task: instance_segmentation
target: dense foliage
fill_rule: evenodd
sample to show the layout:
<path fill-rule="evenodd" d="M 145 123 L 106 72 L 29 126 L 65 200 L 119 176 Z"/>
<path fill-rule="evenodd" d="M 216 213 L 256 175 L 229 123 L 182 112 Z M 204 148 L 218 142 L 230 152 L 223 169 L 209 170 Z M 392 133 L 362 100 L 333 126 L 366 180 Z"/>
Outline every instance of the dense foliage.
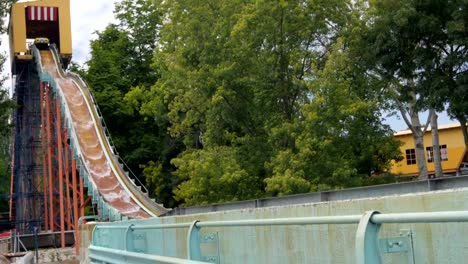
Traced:
<path fill-rule="evenodd" d="M 115 14 L 119 23 L 110 25 L 91 43 L 91 58 L 82 72 L 93 90 L 118 149 L 138 175 L 142 175 L 159 200 L 168 206 L 215 203 L 371 184 L 374 179 L 371 175 L 387 173 L 392 161 L 400 159 L 399 144 L 393 140 L 391 129 L 382 123 L 381 112 L 416 107 L 413 113 L 430 108 L 441 111 L 448 101 L 452 115 L 466 117 L 466 103 L 454 94 L 466 96 L 466 0 L 450 1 L 449 5 L 441 7 L 422 1 L 403 1 L 398 5 L 392 5 L 392 1 L 313 1 L 303 0 L 283 1 L 220 0 L 212 1 L 162 1 L 124 0 L 117 4 Z M 443 53 L 445 46 L 454 49 L 451 55 Z"/>
<path fill-rule="evenodd" d="M 370 7 L 367 11 L 367 25 L 364 32 L 360 33 L 361 43 L 355 47 L 360 51 L 364 48 L 368 48 L 362 55 L 366 70 L 371 73 L 370 77 L 379 79 L 387 97 L 401 113 L 404 119 L 411 130 L 415 139 L 417 161 L 420 172 L 420 178 L 427 177 L 425 150 L 422 140 L 426 126 L 419 120 L 418 113 L 427 109 L 432 113 L 443 110 L 446 103 L 449 108 L 449 113 L 460 121 L 463 127 L 466 123 L 466 114 L 468 110 L 465 100 L 467 92 L 467 57 L 468 53 L 467 40 L 467 9 L 468 1 L 464 0 L 436 1 L 406 1 L 380 0 L 370 2 Z M 436 124 L 431 123 L 432 132 Z"/>
<path fill-rule="evenodd" d="M 7 55 L 0 53 L 0 179 L 7 183 L 9 178 L 8 171 L 10 142 L 11 128 L 11 124 L 10 120 L 12 111 L 14 108 L 14 104 L 9 97 L 5 86 L 6 76 L 1 75 L 4 70 L 4 66 L 7 61 Z M 0 34 L 6 33 L 6 26 L 3 19 L 7 14 L 10 5 L 13 1 L 8 0 L 0 2 Z M 2 212 L 7 211 L 8 205 L 6 200 L 0 200 L 0 211 Z M 9 184 L 2 184 L 0 187 L 0 194 L 8 194 Z"/>
<path fill-rule="evenodd" d="M 166 133 L 167 124 L 159 121 L 150 116 L 139 114 L 139 103 L 137 99 L 131 101 L 125 100 L 125 96 L 132 88 L 145 90 L 150 88 L 156 81 L 159 73 L 152 65 L 155 46 L 159 36 L 159 28 L 161 24 L 161 15 L 158 7 L 154 2 L 143 0 L 137 1 L 122 1 L 116 5 L 115 14 L 120 24 L 110 24 L 104 31 L 97 33 L 98 38 L 91 42 L 91 58 L 87 63 L 86 70 L 82 68 L 74 69 L 81 73 L 89 84 L 98 103 L 118 152 L 131 169 L 144 183 L 145 179 L 142 175 L 143 169 L 146 175 L 157 175 L 164 178 L 164 184 L 149 179 L 147 184 L 158 187 L 157 196 L 159 201 L 170 207 L 175 206 L 172 196 L 172 184 L 177 185 L 179 181 L 172 179 L 173 168 L 170 164 L 170 160 L 178 155 L 183 149 L 183 145 L 180 140 L 172 138 Z M 152 168 L 159 165 L 163 166 L 160 170 Z"/>

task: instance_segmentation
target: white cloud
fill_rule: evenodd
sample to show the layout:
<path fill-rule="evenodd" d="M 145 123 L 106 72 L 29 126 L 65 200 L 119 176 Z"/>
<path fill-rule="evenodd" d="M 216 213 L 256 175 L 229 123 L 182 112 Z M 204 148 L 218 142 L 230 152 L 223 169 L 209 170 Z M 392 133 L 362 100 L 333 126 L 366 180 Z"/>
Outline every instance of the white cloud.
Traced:
<path fill-rule="evenodd" d="M 115 0 L 96 1 L 94 0 L 71 0 L 72 37 L 73 45 L 73 60 L 81 64 L 85 62 L 89 57 L 89 41 L 96 38 L 95 31 L 101 31 L 110 23 L 116 22 L 113 15 Z"/>

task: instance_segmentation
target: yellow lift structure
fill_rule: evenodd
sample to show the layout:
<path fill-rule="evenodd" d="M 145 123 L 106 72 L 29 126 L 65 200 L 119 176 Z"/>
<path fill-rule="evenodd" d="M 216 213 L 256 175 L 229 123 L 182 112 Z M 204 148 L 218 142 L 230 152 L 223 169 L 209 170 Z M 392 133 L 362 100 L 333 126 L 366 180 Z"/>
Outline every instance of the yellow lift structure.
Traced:
<path fill-rule="evenodd" d="M 70 4 L 70 0 L 32 0 L 30 1 L 20 1 L 12 5 L 10 14 L 9 29 L 11 61 L 14 64 L 22 60 L 32 60 L 32 55 L 30 49 L 30 45 L 38 38 L 47 38 L 50 43 L 55 43 L 65 67 L 70 62 L 72 55 L 72 38 L 71 29 Z"/>

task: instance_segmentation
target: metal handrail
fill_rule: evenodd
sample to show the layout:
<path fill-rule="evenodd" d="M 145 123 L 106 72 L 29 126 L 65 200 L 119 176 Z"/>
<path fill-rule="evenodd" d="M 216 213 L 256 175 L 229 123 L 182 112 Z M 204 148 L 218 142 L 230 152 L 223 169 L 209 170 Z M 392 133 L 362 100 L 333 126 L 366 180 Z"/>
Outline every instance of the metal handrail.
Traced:
<path fill-rule="evenodd" d="M 90 245 L 89 249 L 91 253 L 89 258 L 106 263 L 116 263 L 115 257 L 118 256 L 123 258 L 128 261 L 123 263 L 138 263 L 144 261 L 155 261 L 156 263 L 179 264 L 209 264 L 209 262 L 196 261 L 171 257 L 162 256 L 156 255 L 151 255 L 133 252 L 126 251 L 122 250 L 112 249 Z M 110 256 L 104 256 L 100 255 L 92 254 L 94 252 L 104 254 Z M 135 260 L 131 262 L 130 260 Z"/>
<path fill-rule="evenodd" d="M 288 225 L 302 225 L 325 224 L 358 224 L 361 219 L 362 215 L 346 215 L 342 216 L 332 216 L 310 217 L 286 218 L 263 219 L 243 220 L 211 221 L 199 221 L 195 224 L 197 228 L 210 227 L 231 227 Z M 468 211 L 448 211 L 445 212 L 400 213 L 380 214 L 372 215 L 371 222 L 376 224 L 393 223 L 430 223 L 453 222 L 468 222 Z M 191 223 L 179 223 L 177 224 L 143 225 L 135 225 L 130 228 L 133 230 L 141 229 L 146 230 L 150 229 L 181 228 L 189 228 Z M 128 226 L 104 225 L 97 225 L 95 229 L 126 229 Z"/>
<path fill-rule="evenodd" d="M 381 214 L 377 214 L 372 216 L 371 221 L 376 224 L 391 223 L 435 223 L 458 222 L 468 222 L 468 211 L 444 211 L 439 212 L 431 212 L 409 213 L 403 213 Z"/>
<path fill-rule="evenodd" d="M 126 234 L 135 230 L 167 229 L 182 228 L 188 228 L 187 237 L 187 255 L 189 259 L 196 260 L 201 260 L 200 229 L 206 227 L 239 227 L 291 225 L 311 225 L 334 224 L 357 224 L 355 249 L 356 251 L 356 263 L 373 264 L 382 263 L 381 254 L 379 250 L 380 242 L 378 238 L 380 230 L 382 224 L 409 223 L 431 223 L 468 222 L 468 211 L 451 211 L 429 212 L 407 213 L 395 213 L 381 214 L 376 211 L 368 211 L 361 215 L 324 216 L 312 217 L 278 218 L 266 219 L 237 220 L 217 221 L 200 221 L 196 220 L 190 223 L 163 224 L 151 225 L 147 225 L 135 222 L 130 225 L 97 225 L 94 230 L 92 242 L 93 246 L 100 241 L 100 230 L 111 229 L 115 229 L 125 230 Z M 127 238 L 133 236 L 124 236 Z M 126 241 L 126 245 L 130 242 Z"/>

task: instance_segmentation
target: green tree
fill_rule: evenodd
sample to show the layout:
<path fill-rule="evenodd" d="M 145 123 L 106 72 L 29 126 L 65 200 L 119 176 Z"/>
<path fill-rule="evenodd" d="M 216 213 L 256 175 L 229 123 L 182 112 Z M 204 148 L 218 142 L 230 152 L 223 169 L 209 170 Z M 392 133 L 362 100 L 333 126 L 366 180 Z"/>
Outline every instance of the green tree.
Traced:
<path fill-rule="evenodd" d="M 243 74 L 247 74 L 249 69 L 242 69 L 245 64 L 235 61 L 232 57 L 242 54 L 233 54 L 234 47 L 228 42 L 233 25 L 237 19 L 235 16 L 239 2 L 233 1 L 211 1 L 208 5 L 194 1 L 188 1 L 181 3 L 168 2 L 165 7 L 166 14 L 171 14 L 170 22 L 164 25 L 160 42 L 165 44 L 158 49 L 156 56 L 156 65 L 161 71 L 161 78 L 150 92 L 135 89 L 132 95 L 143 94 L 142 112 L 156 117 L 157 121 L 170 123 L 169 132 L 173 138 L 183 140 L 187 152 L 180 157 L 195 157 L 188 154 L 198 149 L 198 155 L 213 153 L 211 149 L 220 146 L 238 146 L 238 150 L 233 148 L 229 153 L 235 153 L 246 158 L 231 161 L 247 172 L 250 178 L 252 191 L 245 190 L 246 193 L 258 193 L 262 187 L 261 175 L 265 173 L 262 165 L 267 157 L 261 142 L 265 141 L 265 134 L 255 116 L 256 112 L 251 87 L 255 80 L 241 79 Z M 189 183 L 180 186 L 176 199 L 190 203 L 183 194 L 188 194 Z M 189 182 L 193 182 L 182 173 L 176 172 L 175 176 L 182 177 Z M 224 157 L 223 164 L 228 163 L 225 159 L 237 156 L 233 154 Z M 211 159 L 207 158 L 199 161 L 208 163 Z M 244 196 L 241 198 L 254 198 Z"/>
<path fill-rule="evenodd" d="M 438 55 L 436 58 L 438 62 L 436 67 L 428 68 L 432 69 L 432 73 L 436 72 L 439 74 L 434 74 L 434 83 L 436 83 L 432 90 L 436 91 L 435 96 L 445 95 L 444 97 L 448 102 L 448 113 L 460 122 L 464 138 L 465 145 L 468 149 L 468 130 L 467 126 L 468 114 L 468 104 L 465 99 L 467 99 L 468 89 L 468 26 L 468 1 L 464 1 L 451 1 L 443 6 L 443 12 L 437 13 L 439 20 L 443 22 L 443 26 L 438 28 L 439 41 L 436 50 Z"/>
<path fill-rule="evenodd" d="M 182 156 L 172 161 L 177 168 L 175 174 L 183 180 L 174 192 L 177 198 L 186 206 L 229 202 L 250 199 L 262 196 L 261 190 L 258 186 L 258 181 L 253 177 L 249 176 L 247 171 L 241 167 L 243 156 L 239 155 L 236 148 L 223 146 L 216 147 L 183 152 Z"/>
<path fill-rule="evenodd" d="M 2 88 L 3 84 L 0 80 L 0 179 L 4 180 L 9 179 L 8 169 L 10 158 L 10 154 L 11 136 L 12 128 L 11 119 L 15 103 L 10 99 L 7 91 Z M 9 184 L 2 184 L 0 188 L 0 194 L 9 194 Z M 7 201 L 0 201 L 0 211 L 4 211 L 7 207 Z M 0 59 L 0 73 L 3 69 L 2 64 L 2 59 Z"/>
<path fill-rule="evenodd" d="M 141 98 L 139 98 L 138 91 L 146 91 L 158 79 L 158 70 L 152 66 L 152 60 L 156 43 L 159 37 L 160 12 L 154 1 L 128 0 L 116 3 L 115 13 L 118 24 L 110 24 L 103 32 L 97 32 L 98 38 L 91 42 L 91 58 L 87 63 L 87 67 L 75 66 L 87 81 L 92 89 L 117 149 L 123 159 L 129 166 L 148 186 L 158 201 L 168 207 L 176 206 L 171 190 L 178 184 L 177 177 L 172 176 L 173 167 L 169 161 L 180 153 L 181 143 L 167 136 L 165 122 L 155 122 L 154 118 L 140 113 Z M 157 169 L 159 165 L 163 166 L 162 172 Z M 132 94 L 126 95 L 132 89 L 136 90 Z M 158 181 L 159 177 L 163 177 L 164 181 Z"/>
<path fill-rule="evenodd" d="M 10 150 L 11 120 L 11 115 L 15 106 L 14 102 L 10 99 L 5 86 L 6 77 L 2 74 L 4 70 L 4 66 L 7 61 L 7 54 L 0 54 L 0 179 L 9 179 L 8 170 L 8 166 L 10 158 Z M 7 24 L 4 24 L 4 18 L 10 9 L 10 4 L 16 1 L 0 1 L 0 34 L 6 33 L 6 28 Z M 3 184 L 0 189 L 0 194 L 9 194 L 8 184 Z M 3 200 L 0 203 L 0 211 L 5 211 L 8 207 L 7 201 Z M 2 44 L 0 40 L 0 45 Z"/>
<path fill-rule="evenodd" d="M 135 52 L 127 34 L 119 30 L 118 26 L 114 25 L 109 25 L 104 31 L 98 34 L 98 38 L 91 42 L 91 59 L 87 62 L 88 68 L 83 77 L 86 79 L 92 90 L 117 149 L 122 157 L 134 172 L 139 172 L 139 166 L 144 161 L 151 160 L 159 144 L 158 131 L 157 125 L 153 122 L 146 120 L 137 113 L 124 99 L 126 93 L 135 85 L 139 85 L 139 80 L 134 79 L 138 76 L 132 75 L 131 71 Z"/>
<path fill-rule="evenodd" d="M 4 23 L 5 22 L 3 19 L 4 18 L 7 16 L 10 9 L 11 4 L 17 2 L 17 0 L 4 0 L 0 2 L 0 16 L 2 19 L 1 21 L 0 19 L 0 29 L 1 33 L 5 33 L 5 30 L 8 24 Z"/>
<path fill-rule="evenodd" d="M 392 131 L 388 126 L 382 125 L 378 98 L 368 92 L 373 90 L 370 85 L 362 74 L 356 73 L 353 68 L 353 61 L 344 50 L 344 44 L 341 39 L 335 45 L 322 70 L 318 71 L 316 79 L 310 83 L 309 87 L 311 94 L 312 100 L 301 107 L 301 117 L 277 131 L 277 134 L 288 134 L 291 147 L 280 150 L 268 165 L 272 172 L 272 177 L 265 180 L 267 184 L 266 191 L 274 195 L 282 195 L 346 187 L 367 185 L 371 180 L 370 175 L 386 172 L 390 168 L 392 159 L 400 160 L 399 145 L 392 137 Z M 279 141 L 274 136 L 273 141 Z"/>
<path fill-rule="evenodd" d="M 331 188 L 349 186 L 375 172 L 384 171 L 398 150 L 389 135 L 390 130 L 380 124 L 376 102 L 365 103 L 368 96 L 363 87 L 349 85 L 353 77 L 351 73 L 343 77 L 331 74 L 335 61 L 329 63 L 329 75 L 323 73 L 336 42 L 350 25 L 353 4 L 345 1 L 214 1 L 202 2 L 189 0 L 180 2 L 166 1 L 162 6 L 167 18 L 161 30 L 161 36 L 154 59 L 161 77 L 150 90 L 136 89 L 126 96 L 142 101 L 141 111 L 161 122 L 168 122 L 170 136 L 183 140 L 186 149 L 172 163 L 178 168 L 173 174 L 183 181 L 175 192 L 177 199 L 187 205 L 244 199 L 259 195 L 277 195 L 304 192 L 318 189 L 320 185 L 327 185 Z M 222 198 L 223 186 L 240 176 L 247 189 L 240 192 L 234 185 Z M 319 96 L 335 101 L 328 106 L 334 108 L 319 107 Z M 348 82 L 321 85 L 338 76 Z M 151 169 L 154 175 L 158 175 L 159 164 Z M 331 137 L 335 141 L 326 141 L 329 133 L 335 133 Z M 343 114 L 335 114 L 331 109 L 340 110 Z M 353 111 L 343 111 L 350 106 L 354 107 Z M 317 122 L 310 116 L 321 116 Z M 285 183 L 277 189 L 276 182 Z M 345 92 L 356 87 L 358 91 Z M 321 111 L 330 112 L 325 117 Z M 335 100 L 335 93 L 342 96 Z"/>
<path fill-rule="evenodd" d="M 159 33 L 161 25 L 161 21 L 163 16 L 159 7 L 158 1 L 138 0 L 125 0 L 117 2 L 114 13 L 116 18 L 119 22 L 118 27 L 119 31 L 125 34 L 128 38 L 130 44 L 131 56 L 127 56 L 128 67 L 126 72 L 131 81 L 132 87 L 140 86 L 144 85 L 146 88 L 155 83 L 158 77 L 158 71 L 151 67 L 153 60 L 154 50 L 159 39 Z"/>
<path fill-rule="evenodd" d="M 363 42 L 359 45 L 356 53 L 360 53 L 373 75 L 382 81 L 380 87 L 387 91 L 389 96 L 395 103 L 395 107 L 399 109 L 405 121 L 412 132 L 415 144 L 420 179 L 427 178 L 427 172 L 424 143 L 422 139 L 431 119 L 434 141 L 434 149 L 440 149 L 437 145 L 437 120 L 434 112 L 443 110 L 445 102 L 449 101 L 449 113 L 458 118 L 463 119 L 463 101 L 458 98 L 466 92 L 466 82 L 463 77 L 466 73 L 467 50 L 466 45 L 466 13 L 467 1 L 415 1 L 369 1 L 369 7 L 366 23 L 368 27 L 363 34 Z M 430 114 L 426 125 L 421 124 L 418 113 L 425 110 L 429 110 Z M 436 167 L 440 167 L 440 153 L 435 151 Z"/>
<path fill-rule="evenodd" d="M 116 5 L 117 24 L 108 26 L 91 45 L 92 57 L 88 62 L 88 68 L 81 69 L 93 90 L 118 149 L 129 163 L 143 173 L 150 188 L 166 206 L 191 205 L 223 202 L 369 184 L 371 175 L 388 171 L 391 159 L 399 159 L 398 144 L 391 138 L 391 129 L 381 123 L 382 94 L 374 88 L 381 80 L 367 77 L 365 68 L 356 67 L 362 60 L 349 49 L 360 41 L 356 34 L 365 29 L 365 22 L 362 18 L 366 6 L 359 1 L 313 1 L 305 0 L 283 1 L 223 0 L 199 2 L 194 0 L 163 1 L 125 0 Z"/>

